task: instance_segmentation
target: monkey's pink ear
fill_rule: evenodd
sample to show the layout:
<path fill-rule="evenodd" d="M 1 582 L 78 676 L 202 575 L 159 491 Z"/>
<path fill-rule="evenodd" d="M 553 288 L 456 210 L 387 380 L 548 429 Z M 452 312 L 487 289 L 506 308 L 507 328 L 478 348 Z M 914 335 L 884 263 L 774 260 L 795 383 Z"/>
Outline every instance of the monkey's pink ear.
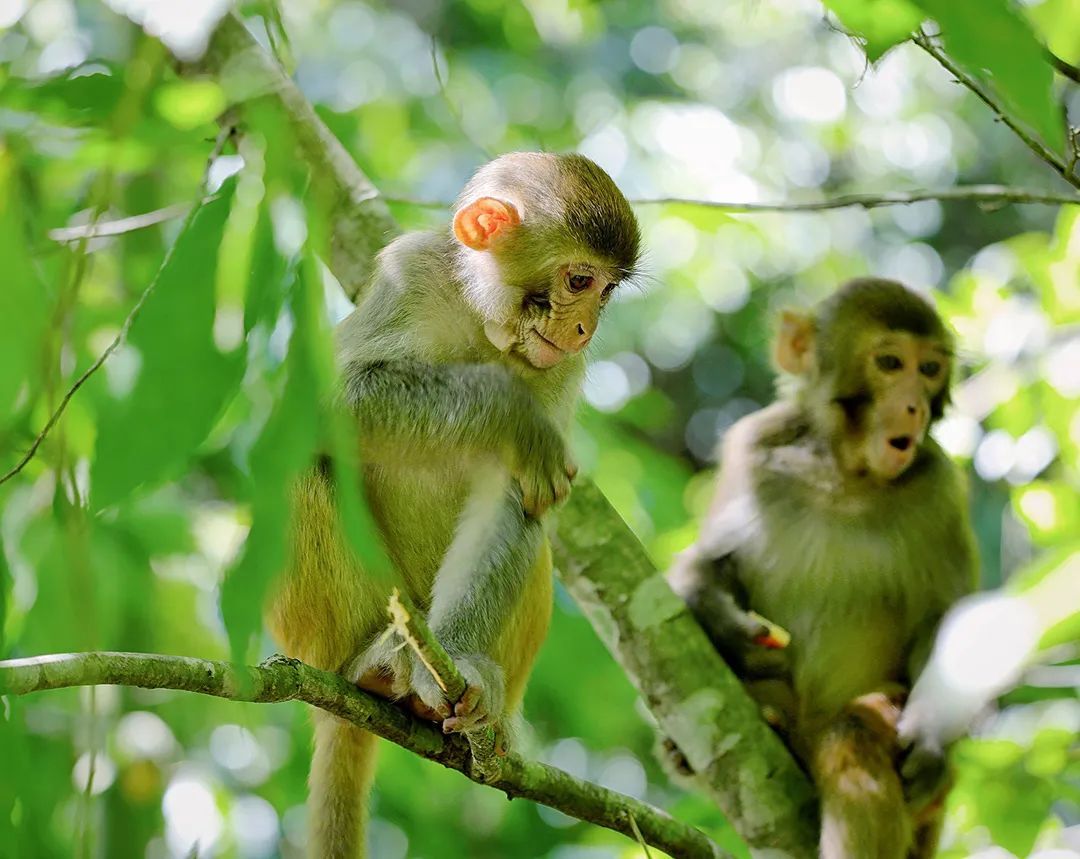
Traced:
<path fill-rule="evenodd" d="M 459 210 L 455 215 L 453 223 L 454 234 L 460 242 L 471 249 L 480 251 L 489 250 L 497 239 L 504 235 L 520 223 L 520 217 L 516 208 L 509 203 L 491 197 L 484 197 L 476 200 Z"/>
<path fill-rule="evenodd" d="M 774 350 L 774 359 L 778 367 L 783 371 L 794 374 L 802 374 L 807 372 L 813 367 L 814 359 L 813 351 L 815 330 L 814 318 L 807 314 L 787 310 L 782 313 L 780 327 Z"/>

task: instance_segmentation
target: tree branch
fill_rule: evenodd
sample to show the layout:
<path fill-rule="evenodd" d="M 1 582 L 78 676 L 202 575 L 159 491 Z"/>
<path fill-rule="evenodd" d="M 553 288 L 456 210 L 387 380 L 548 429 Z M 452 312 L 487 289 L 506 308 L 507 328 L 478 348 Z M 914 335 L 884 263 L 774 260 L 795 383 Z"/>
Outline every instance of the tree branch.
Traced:
<path fill-rule="evenodd" d="M 267 703 L 299 700 L 325 710 L 420 755 L 472 778 L 468 743 L 461 738 L 444 736 L 433 724 L 419 721 L 386 701 L 363 692 L 339 675 L 319 670 L 295 660 L 275 656 L 258 667 L 242 667 L 223 662 L 184 657 L 132 653 L 96 652 L 52 655 L 0 662 L 0 693 L 17 695 L 75 686 L 118 685 L 182 690 L 240 701 Z M 648 843 L 672 855 L 689 859 L 731 859 L 701 832 L 640 801 L 573 776 L 559 769 L 510 753 L 503 758 L 500 777 L 489 784 L 512 798 L 520 797 L 544 804 L 575 818 L 614 830 L 634 840 L 638 831 Z"/>
<path fill-rule="evenodd" d="M 699 625 L 656 570 L 640 543 L 593 483 L 579 482 L 558 518 L 553 543 L 559 575 L 604 642 L 639 691 L 664 734 L 673 741 L 697 775 L 698 787 L 719 805 L 752 852 L 801 859 L 816 857 L 815 798 L 809 783 L 781 742 L 762 720 L 757 705 L 749 698 L 737 677 L 725 665 Z"/>
<path fill-rule="evenodd" d="M 392 626 L 413 650 L 444 692 L 448 700 L 457 703 L 465 693 L 467 686 L 466 681 L 449 655 L 435 636 L 422 616 L 408 598 L 398 588 L 394 588 L 389 603 L 389 611 L 392 621 Z M 497 752 L 497 742 L 494 729 L 490 727 L 482 727 L 464 734 L 471 750 L 472 766 L 468 775 L 484 783 L 491 783 L 497 779 L 501 771 L 501 757 Z"/>
<path fill-rule="evenodd" d="M 285 75 L 273 57 L 267 54 L 234 14 L 227 14 L 212 35 L 207 53 L 195 66 L 180 68 L 184 74 L 213 75 L 234 106 L 261 96 L 270 96 L 290 125 L 300 150 L 299 155 L 309 165 L 312 186 L 317 198 L 326 205 L 330 214 L 330 246 L 327 261 L 349 298 L 355 301 L 373 272 L 375 257 L 388 238 L 400 231 L 385 201 L 340 142 L 320 119 L 294 82 Z"/>
<path fill-rule="evenodd" d="M 936 45 L 927 33 L 920 31 L 913 35 L 913 41 L 953 75 L 960 83 L 971 91 L 991 109 L 997 117 L 1021 139 L 1027 147 L 1071 185 L 1080 189 L 1080 178 L 1073 173 L 1059 156 L 1011 117 L 984 86 L 957 65 L 941 48 Z"/>

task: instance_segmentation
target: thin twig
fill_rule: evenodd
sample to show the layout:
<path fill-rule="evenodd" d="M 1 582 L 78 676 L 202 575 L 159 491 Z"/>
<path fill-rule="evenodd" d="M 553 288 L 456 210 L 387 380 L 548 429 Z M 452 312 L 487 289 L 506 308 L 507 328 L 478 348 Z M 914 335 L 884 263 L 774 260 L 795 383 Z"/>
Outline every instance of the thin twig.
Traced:
<path fill-rule="evenodd" d="M 170 220 L 185 216 L 192 208 L 190 204 L 184 203 L 168 206 L 145 213 L 122 218 L 116 220 L 52 229 L 46 235 L 55 242 L 68 242 L 91 238 L 114 236 L 136 231 Z M 206 198 L 205 202 L 212 198 Z"/>
<path fill-rule="evenodd" d="M 629 200 L 635 206 L 666 205 L 686 205 L 742 213 L 767 212 L 811 212 L 859 206 L 867 209 L 933 200 L 944 202 L 972 202 L 988 207 L 1010 204 L 1055 205 L 1080 204 L 1080 196 L 1018 187 L 985 184 L 906 192 L 853 193 L 817 201 L 769 202 L 764 203 L 708 200 L 682 197 L 636 198 Z M 188 213 L 190 204 L 176 204 L 156 210 L 111 221 L 102 221 L 92 228 L 88 225 L 59 228 L 49 231 L 49 238 L 59 242 L 72 241 L 86 237 L 114 236 L 139 230 Z M 395 196 L 381 196 L 386 203 L 436 209 L 450 209 L 452 201 Z M 203 199 L 202 203 L 211 202 L 215 197 L 211 195 Z"/>
<path fill-rule="evenodd" d="M 1077 67 L 1067 62 L 1048 49 L 1045 49 L 1045 53 L 1051 64 L 1061 75 L 1076 83 L 1080 83 L 1080 68 Z"/>
<path fill-rule="evenodd" d="M 636 820 L 632 812 L 627 812 L 630 825 L 637 840 L 643 851 L 645 859 L 651 859 L 651 852 L 641 833 Z"/>
<path fill-rule="evenodd" d="M 740 213 L 770 212 L 787 213 L 813 212 L 851 207 L 874 208 L 897 205 L 904 205 L 931 200 L 946 202 L 971 202 L 990 207 L 1011 204 L 1065 205 L 1080 204 L 1080 195 L 1042 191 L 1043 190 L 988 184 L 938 189 L 930 189 L 907 192 L 866 192 L 846 194 L 815 201 L 767 202 L 722 201 L 670 196 L 651 198 L 633 198 L 629 201 L 636 206 L 667 205 L 681 205 L 701 207 Z M 424 208 L 448 208 L 452 205 L 449 201 L 393 196 L 386 196 L 385 202 Z"/>
<path fill-rule="evenodd" d="M 80 686 L 113 685 L 182 690 L 240 701 L 267 703 L 297 700 L 306 702 L 393 742 L 414 753 L 481 781 L 471 770 L 468 746 L 461 738 L 443 735 L 435 725 L 415 718 L 386 701 L 364 692 L 339 675 L 319 670 L 291 658 L 272 657 L 257 668 L 187 657 L 151 654 L 97 652 L 60 654 L 0 662 L 0 694 L 20 695 L 39 691 Z M 636 838 L 630 816 L 647 842 L 670 855 L 695 859 L 731 859 L 709 837 L 653 806 L 546 765 L 509 752 L 503 760 L 501 776 L 491 786 L 512 798 L 521 797 L 550 806 L 572 817 Z"/>
<path fill-rule="evenodd" d="M 1029 149 L 1073 186 L 1080 189 L 1080 178 L 1073 176 L 1059 156 L 1010 116 L 984 86 L 962 69 L 923 31 L 918 31 L 912 37 L 914 42 L 953 75 L 959 82 L 973 93 L 989 107 L 999 119 L 1019 137 Z"/>
<path fill-rule="evenodd" d="M 388 607 L 394 628 L 414 651 L 435 680 L 450 702 L 455 703 L 465 694 L 467 684 L 454 662 L 435 636 L 423 618 L 404 594 L 394 587 Z M 487 784 L 499 779 L 501 767 L 500 756 L 497 751 L 498 743 L 493 727 L 487 726 L 464 732 L 472 753 L 474 774 Z"/>

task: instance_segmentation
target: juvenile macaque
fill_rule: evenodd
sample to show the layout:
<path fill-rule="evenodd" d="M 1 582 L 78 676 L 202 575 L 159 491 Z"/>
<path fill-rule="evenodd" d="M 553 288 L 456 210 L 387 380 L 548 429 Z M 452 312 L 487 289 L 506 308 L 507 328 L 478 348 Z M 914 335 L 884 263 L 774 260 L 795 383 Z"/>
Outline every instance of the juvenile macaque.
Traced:
<path fill-rule="evenodd" d="M 900 859 L 934 854 L 943 796 L 906 797 L 896 725 L 903 699 L 927 657 L 938 623 L 947 608 L 975 585 L 976 560 L 962 475 L 926 432 L 948 402 L 953 340 L 930 303 L 899 283 L 876 278 L 850 281 L 811 315 L 784 314 L 775 349 L 775 362 L 789 377 L 778 402 L 734 424 L 723 441 L 717 490 L 698 542 L 679 558 L 668 577 L 726 659 L 745 680 L 817 784 L 821 803 L 821 856 L 825 859 Z M 790 632 L 790 644 L 777 649 L 775 633 L 753 611 Z"/>
<path fill-rule="evenodd" d="M 502 728 L 519 705 L 530 668 L 548 627 L 552 601 L 551 556 L 539 517 L 566 495 L 575 472 L 565 441 L 586 364 L 582 351 L 595 333 L 602 309 L 619 282 L 633 274 L 639 254 L 639 229 L 629 204 L 603 169 L 579 155 L 517 154 L 502 156 L 476 172 L 456 204 L 451 231 L 408 233 L 381 253 L 373 282 L 358 307 L 337 329 L 343 401 L 355 416 L 364 491 L 400 580 L 468 682 L 461 701 L 448 701 L 423 665 L 395 638 L 384 638 L 390 583 L 367 576 L 345 546 L 338 529 L 332 479 L 316 469 L 302 481 L 295 496 L 294 559 L 268 612 L 268 624 L 288 654 L 324 669 L 338 671 L 368 690 L 410 701 L 413 709 L 440 720 L 445 731 L 462 731 L 489 724 Z M 316 745 L 310 779 L 310 852 L 313 857 L 354 859 L 362 854 L 365 800 L 374 770 L 375 736 L 315 710 Z"/>

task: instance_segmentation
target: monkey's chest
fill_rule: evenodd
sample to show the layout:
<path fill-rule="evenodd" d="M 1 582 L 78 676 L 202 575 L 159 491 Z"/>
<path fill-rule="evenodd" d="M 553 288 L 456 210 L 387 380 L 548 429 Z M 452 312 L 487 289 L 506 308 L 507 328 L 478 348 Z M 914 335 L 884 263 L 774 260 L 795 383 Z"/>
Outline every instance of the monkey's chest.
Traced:
<path fill-rule="evenodd" d="M 744 579 L 751 607 L 791 632 L 789 651 L 796 688 L 805 706 L 812 710 L 836 711 L 854 697 L 899 678 L 904 670 L 905 651 L 912 629 L 919 621 L 921 600 L 908 567 L 913 560 L 892 531 L 868 529 L 863 523 L 826 520 L 812 515 L 792 519 L 785 528 L 769 529 L 771 535 L 745 547 L 742 562 L 749 570 Z"/>

